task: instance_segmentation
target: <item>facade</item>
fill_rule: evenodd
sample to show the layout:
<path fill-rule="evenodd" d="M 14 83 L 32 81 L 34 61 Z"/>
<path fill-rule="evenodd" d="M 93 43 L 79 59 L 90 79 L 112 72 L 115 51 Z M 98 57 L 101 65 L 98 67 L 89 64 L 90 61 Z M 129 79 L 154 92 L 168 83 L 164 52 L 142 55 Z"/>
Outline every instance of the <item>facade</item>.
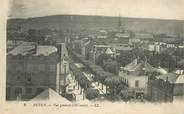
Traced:
<path fill-rule="evenodd" d="M 141 40 L 138 38 L 130 38 L 129 41 L 130 44 L 139 43 Z"/>
<path fill-rule="evenodd" d="M 162 46 L 155 44 L 149 44 L 148 47 L 149 52 L 150 51 L 154 51 L 160 53 L 162 50 Z"/>
<path fill-rule="evenodd" d="M 147 96 L 147 87 L 148 77 L 149 73 L 153 71 L 154 68 L 149 64 L 148 63 L 143 61 L 138 61 L 140 60 L 136 59 L 134 61 L 124 67 L 121 67 L 119 72 L 119 76 L 124 78 L 128 80 L 128 84 L 130 88 L 130 92 L 131 90 L 134 94 L 133 98 L 134 97 L 137 98 L 141 96 Z"/>
<path fill-rule="evenodd" d="M 66 92 L 67 84 L 69 84 L 68 80 L 67 82 L 67 78 L 69 75 L 69 67 L 68 56 L 68 52 L 66 46 L 66 44 L 64 43 L 61 43 L 57 44 L 59 59 L 58 63 L 57 64 L 57 69 L 56 73 L 57 71 L 56 80 L 56 93 L 57 91 L 60 95 L 61 94 Z"/>
<path fill-rule="evenodd" d="M 81 52 L 83 56 L 87 59 L 89 59 L 89 53 L 93 46 L 93 42 L 90 40 L 83 40 L 82 44 L 80 45 L 82 45 L 81 48 L 82 48 L 81 51 L 83 52 Z"/>
<path fill-rule="evenodd" d="M 149 100 L 157 102 L 163 101 L 164 102 L 170 102 L 174 100 L 183 100 L 184 92 L 184 79 L 183 70 L 177 70 L 176 72 L 168 73 L 161 75 L 153 77 L 150 77 L 148 85 L 148 96 Z"/>
<path fill-rule="evenodd" d="M 92 60 L 95 64 L 100 55 L 104 54 L 108 54 L 107 55 L 112 57 L 115 56 L 115 50 L 113 50 L 113 48 L 111 46 L 107 45 L 93 45 L 93 47 L 91 51 L 90 52 L 90 59 L 92 59 Z"/>
<path fill-rule="evenodd" d="M 168 80 L 164 81 L 166 80 L 159 79 L 153 76 L 153 77 L 150 76 L 148 80 L 149 80 L 148 83 L 148 94 L 147 98 L 149 101 L 156 102 L 172 102 L 173 100 L 173 94 L 174 88 L 174 84 L 170 83 Z"/>
<path fill-rule="evenodd" d="M 108 45 L 109 45 L 115 50 L 116 54 L 116 55 L 120 55 L 122 53 L 127 52 L 131 52 L 129 51 L 133 50 L 133 48 L 127 44 L 117 43 L 108 43 Z"/>
<path fill-rule="evenodd" d="M 61 54 L 61 52 L 58 53 L 59 49 L 54 46 L 40 45 L 28 43 L 22 43 L 24 44 L 18 46 L 14 49 L 11 51 L 7 53 L 7 66 L 6 87 L 6 99 L 9 100 L 29 100 L 43 91 L 48 88 L 52 88 L 52 89 L 56 90 L 59 74 L 63 74 L 62 73 L 58 73 L 61 68 L 58 64 L 60 64 L 61 60 L 59 54 Z M 65 55 L 63 51 L 63 55 Z"/>
<path fill-rule="evenodd" d="M 81 40 L 74 40 L 76 41 L 72 41 L 72 47 L 77 53 L 82 54 L 82 44 Z"/>
<path fill-rule="evenodd" d="M 82 55 L 86 58 L 89 58 L 89 53 L 93 45 L 93 43 L 90 39 L 86 38 L 82 39 L 73 41 L 72 46 L 73 49 L 78 53 Z"/>

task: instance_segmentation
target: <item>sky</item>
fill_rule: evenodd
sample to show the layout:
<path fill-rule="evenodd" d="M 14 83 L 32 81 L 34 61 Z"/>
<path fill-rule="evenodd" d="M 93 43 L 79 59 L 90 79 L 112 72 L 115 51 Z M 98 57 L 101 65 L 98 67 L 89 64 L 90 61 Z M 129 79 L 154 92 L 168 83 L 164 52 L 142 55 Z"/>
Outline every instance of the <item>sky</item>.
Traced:
<path fill-rule="evenodd" d="M 97 15 L 112 16 L 116 16 L 120 15 L 123 17 L 131 17 L 150 18 L 171 19 L 173 19 L 184 20 L 184 0 L 9 0 L 9 18 L 19 18 L 38 17 L 50 15 L 71 14 L 73 14 L 78 15 L 76 14 L 85 15 Z"/>

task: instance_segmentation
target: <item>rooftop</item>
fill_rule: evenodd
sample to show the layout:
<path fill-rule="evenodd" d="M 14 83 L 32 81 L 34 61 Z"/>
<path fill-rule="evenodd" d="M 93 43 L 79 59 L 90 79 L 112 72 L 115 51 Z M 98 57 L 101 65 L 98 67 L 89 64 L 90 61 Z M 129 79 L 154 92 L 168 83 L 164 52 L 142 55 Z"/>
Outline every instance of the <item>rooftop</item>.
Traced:
<path fill-rule="evenodd" d="M 94 45 L 94 47 L 110 47 L 112 46 L 106 45 Z"/>
<path fill-rule="evenodd" d="M 30 44 L 24 43 L 20 45 L 15 48 L 9 52 L 8 51 L 8 55 L 11 54 L 15 56 L 18 55 L 23 55 L 21 56 L 30 55 L 37 56 L 41 55 L 48 56 L 53 53 L 56 52 L 57 52 L 57 48 L 53 46 L 47 45 L 40 45 L 36 46 L 32 44 Z"/>
<path fill-rule="evenodd" d="M 161 74 L 167 74 L 168 73 L 164 68 L 158 67 L 159 68 L 155 68 L 155 71 Z"/>
<path fill-rule="evenodd" d="M 132 73 L 137 76 L 142 75 L 146 72 L 150 72 L 154 71 L 154 67 L 153 67 L 148 63 L 143 61 L 139 61 L 136 59 L 130 63 L 123 68 L 128 71 L 129 71 L 129 73 L 133 72 Z"/>
<path fill-rule="evenodd" d="M 113 54 L 112 50 L 109 48 L 107 48 L 105 53 L 108 54 Z"/>
<path fill-rule="evenodd" d="M 152 38 L 153 38 L 153 35 L 148 33 L 135 33 L 135 38 L 144 38 L 142 39 L 147 38 L 145 39 L 149 38 L 147 39 Z"/>
<path fill-rule="evenodd" d="M 47 89 L 32 99 L 30 100 L 33 101 L 62 101 L 62 103 L 70 103 L 70 101 L 63 97 L 58 94 L 57 92 L 50 88 Z"/>
<path fill-rule="evenodd" d="M 157 76 L 158 79 L 162 79 L 166 81 L 167 80 L 170 82 L 175 84 L 184 83 L 184 75 L 182 74 L 172 73 L 168 73 L 166 74 Z"/>

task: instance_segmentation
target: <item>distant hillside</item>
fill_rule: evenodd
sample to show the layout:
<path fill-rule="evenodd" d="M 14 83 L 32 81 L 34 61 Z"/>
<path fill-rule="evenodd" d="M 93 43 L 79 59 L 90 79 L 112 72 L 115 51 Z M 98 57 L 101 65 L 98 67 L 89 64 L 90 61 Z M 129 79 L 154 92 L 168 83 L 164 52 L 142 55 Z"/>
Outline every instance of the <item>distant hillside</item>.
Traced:
<path fill-rule="evenodd" d="M 84 29 L 93 30 L 101 28 L 117 28 L 118 24 L 118 17 L 95 16 L 90 16 L 72 15 L 56 15 L 52 16 L 40 17 L 25 19 L 9 19 L 7 24 L 8 26 L 9 27 L 20 26 L 25 30 L 32 28 L 38 28 L 36 29 L 45 28 L 49 28 L 65 30 L 67 29 L 71 29 L 75 30 L 80 29 Z M 184 21 L 172 20 L 149 19 L 143 18 L 128 18 L 122 17 L 121 20 L 123 26 L 127 29 L 134 31 L 142 31 L 154 33 L 164 33 L 172 35 L 176 34 L 178 30 L 176 29 L 180 28 L 184 28 Z M 184 29 L 182 29 L 182 33 L 184 33 L 183 31 Z"/>

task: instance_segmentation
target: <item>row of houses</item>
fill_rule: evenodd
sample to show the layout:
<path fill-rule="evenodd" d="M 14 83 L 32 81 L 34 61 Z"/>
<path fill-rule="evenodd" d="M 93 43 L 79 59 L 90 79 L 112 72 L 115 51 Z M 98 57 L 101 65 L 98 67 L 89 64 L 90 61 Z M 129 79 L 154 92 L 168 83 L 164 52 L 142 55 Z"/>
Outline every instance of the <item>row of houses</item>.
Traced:
<path fill-rule="evenodd" d="M 158 52 L 159 53 L 167 49 L 175 49 L 176 51 L 176 49 L 180 50 L 184 50 L 184 46 L 182 45 L 178 45 L 171 43 L 157 42 L 152 42 L 154 43 L 150 43 L 146 46 L 145 47 L 146 50 Z"/>

